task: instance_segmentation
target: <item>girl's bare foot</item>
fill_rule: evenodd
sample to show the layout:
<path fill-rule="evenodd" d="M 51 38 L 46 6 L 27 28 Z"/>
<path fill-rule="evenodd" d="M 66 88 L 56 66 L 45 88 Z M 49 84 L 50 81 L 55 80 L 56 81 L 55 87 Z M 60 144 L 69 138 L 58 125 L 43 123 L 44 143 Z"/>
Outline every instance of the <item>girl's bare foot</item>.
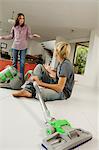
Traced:
<path fill-rule="evenodd" d="M 21 90 L 13 93 L 11 94 L 15 97 L 24 97 L 31 98 L 32 97 L 32 93 L 29 92 L 24 89 Z"/>

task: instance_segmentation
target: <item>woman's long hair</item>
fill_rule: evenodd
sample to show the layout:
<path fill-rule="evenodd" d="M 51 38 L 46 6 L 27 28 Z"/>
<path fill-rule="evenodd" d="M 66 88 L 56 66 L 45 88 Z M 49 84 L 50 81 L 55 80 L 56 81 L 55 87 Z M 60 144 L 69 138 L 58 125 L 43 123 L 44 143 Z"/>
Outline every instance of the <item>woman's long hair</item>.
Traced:
<path fill-rule="evenodd" d="M 19 17 L 22 16 L 24 17 L 24 22 L 21 26 L 22 28 L 25 24 L 25 17 L 23 13 L 19 13 L 18 15 L 17 13 L 17 17 L 15 21 L 14 27 L 18 26 L 19 24 Z"/>

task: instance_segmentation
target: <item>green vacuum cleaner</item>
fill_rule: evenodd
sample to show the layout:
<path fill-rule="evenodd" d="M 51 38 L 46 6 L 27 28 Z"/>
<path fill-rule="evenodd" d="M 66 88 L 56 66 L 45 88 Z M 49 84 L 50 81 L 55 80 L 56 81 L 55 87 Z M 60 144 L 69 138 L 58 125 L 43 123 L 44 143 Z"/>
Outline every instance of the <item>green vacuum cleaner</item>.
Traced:
<path fill-rule="evenodd" d="M 0 72 L 0 83 L 2 83 L 7 82 L 10 78 L 10 80 L 19 73 L 18 72 L 13 66 L 7 66 L 4 70 Z"/>
<path fill-rule="evenodd" d="M 21 89 L 22 84 L 23 84 L 20 78 L 20 72 L 19 74 L 18 70 L 15 70 L 17 69 L 12 66 L 7 66 L 4 70 L 0 72 L 0 87 L 4 88 L 17 89 Z"/>
<path fill-rule="evenodd" d="M 40 90 L 36 82 L 34 80 L 33 84 L 36 90 L 36 92 L 38 95 L 42 110 L 44 115 L 46 128 L 47 135 L 48 136 L 44 138 L 46 139 L 43 139 L 41 146 L 41 150 L 70 150 L 75 148 L 79 146 L 92 139 L 92 135 L 91 133 L 86 131 L 82 129 L 77 128 L 76 130 L 76 128 L 72 128 L 71 124 L 66 120 L 56 120 L 55 118 L 51 117 L 50 113 L 40 93 Z"/>

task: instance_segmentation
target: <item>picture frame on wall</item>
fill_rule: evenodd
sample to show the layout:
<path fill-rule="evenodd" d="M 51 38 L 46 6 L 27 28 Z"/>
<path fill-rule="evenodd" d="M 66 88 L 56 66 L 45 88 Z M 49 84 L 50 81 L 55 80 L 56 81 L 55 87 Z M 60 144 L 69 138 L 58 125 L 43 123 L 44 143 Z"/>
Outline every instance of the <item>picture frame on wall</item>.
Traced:
<path fill-rule="evenodd" d="M 2 50 L 3 49 L 7 49 L 7 43 L 1 42 L 0 46 Z"/>
<path fill-rule="evenodd" d="M 10 56 L 7 49 L 7 43 L 1 42 L 0 45 L 1 53 L 0 54 L 1 56 L 0 57 L 6 59 L 10 59 Z"/>

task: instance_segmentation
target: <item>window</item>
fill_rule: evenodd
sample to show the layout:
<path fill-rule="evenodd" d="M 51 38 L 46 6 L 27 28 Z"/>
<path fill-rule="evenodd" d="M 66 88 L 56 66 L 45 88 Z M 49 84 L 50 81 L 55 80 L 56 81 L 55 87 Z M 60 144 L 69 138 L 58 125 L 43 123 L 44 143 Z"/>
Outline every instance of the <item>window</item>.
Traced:
<path fill-rule="evenodd" d="M 75 47 L 74 60 L 73 59 L 74 67 L 74 72 L 77 74 L 84 74 L 85 70 L 86 63 L 88 51 L 89 49 L 89 41 L 87 42 L 82 42 L 76 43 Z"/>

